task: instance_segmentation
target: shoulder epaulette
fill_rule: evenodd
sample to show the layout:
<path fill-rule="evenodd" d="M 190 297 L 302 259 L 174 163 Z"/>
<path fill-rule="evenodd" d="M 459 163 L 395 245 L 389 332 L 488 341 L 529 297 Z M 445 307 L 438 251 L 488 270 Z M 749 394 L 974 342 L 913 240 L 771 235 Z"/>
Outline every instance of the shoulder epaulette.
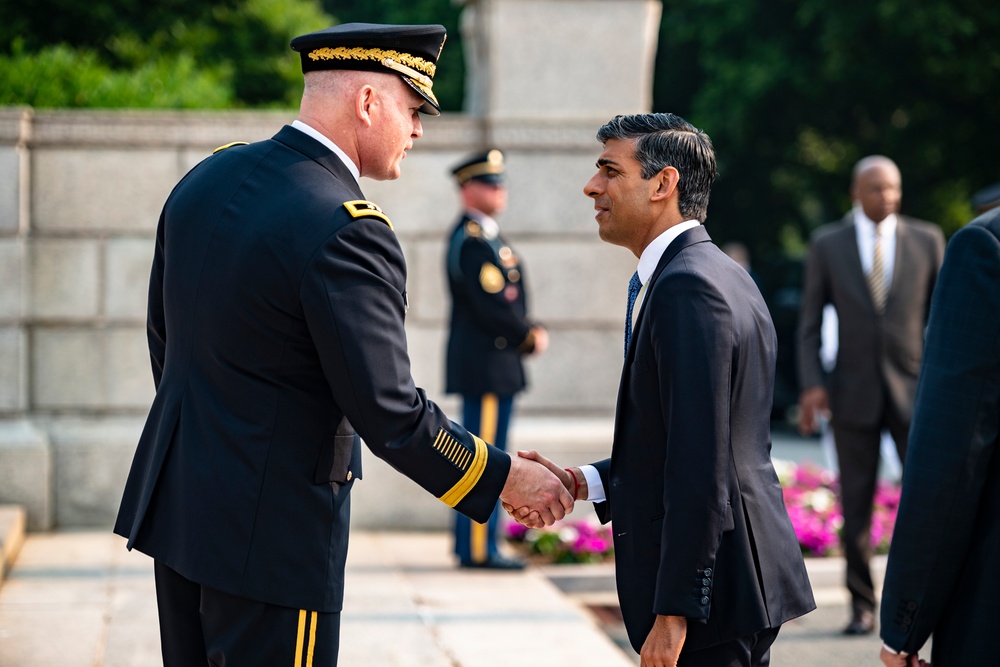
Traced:
<path fill-rule="evenodd" d="M 242 141 L 234 141 L 221 146 L 217 148 L 212 152 L 215 154 L 229 148 L 240 145 L 248 145 L 248 142 Z"/>
<path fill-rule="evenodd" d="M 363 217 L 374 217 L 381 220 L 392 230 L 394 229 L 390 220 L 380 207 L 373 203 L 365 200 L 346 201 L 343 205 L 350 215 L 355 219 Z"/>
<path fill-rule="evenodd" d="M 484 234 L 481 226 L 476 220 L 470 220 L 465 223 L 464 229 L 465 235 L 472 238 L 479 238 Z"/>

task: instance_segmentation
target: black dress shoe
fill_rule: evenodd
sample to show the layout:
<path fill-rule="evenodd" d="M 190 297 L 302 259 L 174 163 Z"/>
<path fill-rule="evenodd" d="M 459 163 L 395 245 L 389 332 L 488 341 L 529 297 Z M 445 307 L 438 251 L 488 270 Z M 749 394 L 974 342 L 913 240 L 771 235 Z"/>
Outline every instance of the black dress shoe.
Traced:
<path fill-rule="evenodd" d="M 874 630 L 874 616 L 872 611 L 866 610 L 855 611 L 850 622 L 843 631 L 843 634 L 856 636 L 871 634 Z"/>
<path fill-rule="evenodd" d="M 519 560 L 507 558 L 499 555 L 495 555 L 484 561 L 463 561 L 459 564 L 462 568 L 481 569 L 508 570 L 508 571 L 521 570 L 525 569 L 525 563 Z"/>

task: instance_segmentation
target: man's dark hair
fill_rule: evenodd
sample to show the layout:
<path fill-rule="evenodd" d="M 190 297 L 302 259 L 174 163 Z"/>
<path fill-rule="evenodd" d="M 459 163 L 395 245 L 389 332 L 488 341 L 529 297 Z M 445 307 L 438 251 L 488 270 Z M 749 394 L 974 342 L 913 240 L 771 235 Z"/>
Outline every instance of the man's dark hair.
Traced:
<path fill-rule="evenodd" d="M 642 167 L 642 179 L 650 179 L 668 165 L 676 168 L 680 176 L 678 187 L 680 213 L 686 219 L 696 219 L 703 223 L 706 218 L 710 192 L 716 173 L 716 162 L 714 150 L 709 136 L 680 117 L 669 113 L 618 115 L 598 130 L 597 137 L 603 144 L 610 140 L 636 140 L 634 157 Z"/>

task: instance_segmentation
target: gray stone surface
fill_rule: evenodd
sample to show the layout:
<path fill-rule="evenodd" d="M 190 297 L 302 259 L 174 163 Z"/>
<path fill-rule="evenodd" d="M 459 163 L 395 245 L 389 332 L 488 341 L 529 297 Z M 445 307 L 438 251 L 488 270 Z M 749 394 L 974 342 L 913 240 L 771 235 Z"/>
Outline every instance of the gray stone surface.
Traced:
<path fill-rule="evenodd" d="M 99 315 L 100 303 L 101 242 L 96 239 L 36 239 L 30 246 L 30 309 L 35 318 L 70 319 L 92 318 Z"/>
<path fill-rule="evenodd" d="M 104 380 L 106 369 L 104 354 L 104 337 L 101 331 L 81 328 L 48 328 L 38 327 L 33 333 L 31 351 L 31 399 L 34 406 L 43 410 L 60 409 L 97 409 L 106 405 L 107 393 Z"/>
<path fill-rule="evenodd" d="M 46 530 L 52 526 L 52 490 L 50 482 L 52 469 L 51 451 L 47 434 L 26 420 L 0 420 L 0 504 L 8 503 L 21 505 L 27 513 L 27 523 L 29 530 Z"/>
<path fill-rule="evenodd" d="M 145 321 L 149 278 L 155 243 L 155 239 L 150 236 L 143 238 L 117 238 L 108 240 L 106 248 L 106 271 L 104 283 L 104 299 L 106 316 L 112 319 Z"/>
<path fill-rule="evenodd" d="M 145 327 L 115 328 L 107 331 L 103 337 L 104 371 L 103 381 L 105 386 L 107 407 L 119 410 L 128 410 L 137 414 L 144 415 L 153 400 L 155 393 Z"/>
<path fill-rule="evenodd" d="M 469 78 L 474 81 L 472 93 L 483 100 L 474 106 L 490 116 L 505 118 L 537 118 L 596 117 L 647 110 L 651 104 L 650 90 L 646 82 L 650 80 L 660 14 L 660 3 L 643 0 L 619 0 L 612 2 L 601 0 L 480 0 L 471 4 L 477 15 L 463 19 L 477 24 L 478 30 L 466 48 L 482 55 L 474 63 Z M 563 39 L 554 38 L 554 25 Z"/>
<path fill-rule="evenodd" d="M 111 527 L 120 503 L 121 495 L 143 424 L 143 419 L 105 417 L 100 419 L 54 418 L 44 424 L 52 442 L 53 470 L 53 485 L 55 504 L 55 522 L 57 526 L 94 527 Z"/>
<path fill-rule="evenodd" d="M 24 255 L 25 249 L 25 243 L 23 239 L 15 238 L 0 238 L 0 321 L 18 320 L 24 315 L 25 294 L 26 288 Z"/>
<path fill-rule="evenodd" d="M 23 410 L 27 407 L 26 384 L 26 337 L 22 329 L 18 327 L 0 327 L 0 414 L 17 412 Z"/>
<path fill-rule="evenodd" d="M 515 236 L 526 233 L 557 235 L 561 238 L 568 236 L 600 245 L 593 201 L 584 194 L 584 186 L 597 170 L 595 164 L 602 147 L 594 137 L 600 125 L 610 119 L 610 115 L 596 120 L 588 126 L 586 147 L 582 150 L 544 152 L 540 153 L 509 151 L 509 206 L 501 221 L 507 233 Z"/>
<path fill-rule="evenodd" d="M 21 216 L 21 194 L 23 190 L 22 149 L 15 146 L 0 146 L 0 235 L 15 234 L 20 230 Z"/>
<path fill-rule="evenodd" d="M 148 149 L 140 151 L 109 148 L 103 150 L 66 148 L 35 149 L 33 156 L 32 227 L 43 232 L 79 231 L 149 231 L 154 229 L 164 200 L 181 175 L 177 151 L 166 149 Z"/>

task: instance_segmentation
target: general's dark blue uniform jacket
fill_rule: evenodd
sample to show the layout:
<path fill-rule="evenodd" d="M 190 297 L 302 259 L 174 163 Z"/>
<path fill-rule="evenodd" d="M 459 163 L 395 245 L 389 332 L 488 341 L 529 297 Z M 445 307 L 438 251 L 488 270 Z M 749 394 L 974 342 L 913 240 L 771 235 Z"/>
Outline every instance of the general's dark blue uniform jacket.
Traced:
<path fill-rule="evenodd" d="M 509 471 L 509 458 L 450 421 L 412 382 L 404 332 L 406 270 L 401 250 L 387 217 L 367 202 L 346 167 L 327 147 L 288 126 L 269 140 L 222 150 L 196 166 L 174 189 L 160 217 L 149 295 L 148 338 L 157 390 L 126 486 L 115 530 L 137 548 L 192 580 L 240 596 L 289 607 L 331 612 L 341 610 L 349 523 L 349 491 L 360 474 L 360 452 L 355 430 L 376 455 L 450 505 L 480 522 L 488 519 Z"/>
<path fill-rule="evenodd" d="M 527 317 L 527 297 L 525 289 L 523 268 L 511 247 L 500 235 L 489 235 L 479 223 L 467 214 L 463 214 L 451 234 L 447 260 L 448 279 L 452 298 L 450 329 L 447 351 L 446 392 L 473 396 L 492 393 L 512 396 L 527 385 L 521 356 L 533 350 L 532 324 Z"/>

